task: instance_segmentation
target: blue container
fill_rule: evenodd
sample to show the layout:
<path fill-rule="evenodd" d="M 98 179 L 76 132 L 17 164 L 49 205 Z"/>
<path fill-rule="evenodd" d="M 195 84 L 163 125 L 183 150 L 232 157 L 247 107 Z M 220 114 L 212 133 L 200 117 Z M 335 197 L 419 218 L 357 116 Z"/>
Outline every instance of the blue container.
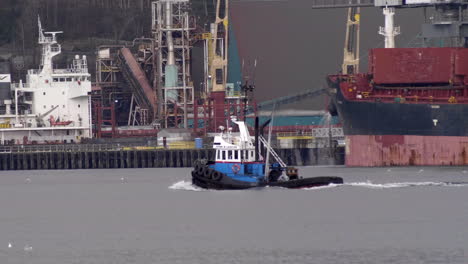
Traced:
<path fill-rule="evenodd" d="M 203 139 L 201 138 L 195 138 L 195 148 L 198 149 L 202 149 L 203 147 Z"/>

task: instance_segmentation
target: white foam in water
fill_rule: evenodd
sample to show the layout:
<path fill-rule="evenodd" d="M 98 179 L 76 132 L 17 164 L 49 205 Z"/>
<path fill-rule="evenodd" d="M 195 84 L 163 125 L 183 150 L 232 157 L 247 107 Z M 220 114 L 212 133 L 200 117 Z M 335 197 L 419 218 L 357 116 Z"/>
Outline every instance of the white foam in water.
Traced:
<path fill-rule="evenodd" d="M 192 184 L 192 182 L 188 181 L 179 181 L 170 186 L 169 189 L 178 190 L 198 191 L 203 191 L 204 189 L 198 187 Z"/>
<path fill-rule="evenodd" d="M 379 184 L 368 181 L 366 182 L 357 182 L 341 184 L 331 184 L 326 186 L 306 188 L 301 188 L 301 190 L 317 190 L 328 189 L 342 186 L 346 186 L 361 187 L 373 189 L 385 189 L 396 188 L 417 187 L 432 186 L 461 187 L 468 186 L 468 182 L 407 182 L 385 183 Z"/>
<path fill-rule="evenodd" d="M 364 182 L 348 183 L 343 185 L 362 187 L 370 188 L 375 189 L 399 188 L 411 187 L 430 186 L 468 186 L 468 183 L 464 183 L 460 182 L 461 183 L 452 182 L 454 183 L 446 182 L 407 182 L 391 183 L 375 184 L 377 183 L 368 182 Z"/>
<path fill-rule="evenodd" d="M 341 186 L 343 184 L 328 184 L 330 185 L 321 186 L 306 188 L 299 188 L 302 190 L 318 190 L 329 189 Z"/>
<path fill-rule="evenodd" d="M 459 187 L 468 186 L 468 182 L 407 182 L 385 183 L 379 184 L 368 181 L 366 182 L 357 182 L 341 184 L 332 184 L 324 186 L 305 188 L 301 188 L 301 190 L 318 190 L 329 189 L 344 186 L 365 187 L 363 188 L 378 189 L 403 188 L 410 187 L 438 186 Z M 194 185 L 189 181 L 179 181 L 170 186 L 169 185 L 169 189 L 177 190 L 198 191 L 204 191 L 206 190 Z"/>

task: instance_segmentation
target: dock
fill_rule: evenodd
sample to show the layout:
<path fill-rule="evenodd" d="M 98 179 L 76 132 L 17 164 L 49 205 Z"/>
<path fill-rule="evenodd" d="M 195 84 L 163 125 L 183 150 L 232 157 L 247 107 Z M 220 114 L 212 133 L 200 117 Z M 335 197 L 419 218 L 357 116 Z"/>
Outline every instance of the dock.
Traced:
<path fill-rule="evenodd" d="M 214 156 L 214 150 L 209 148 L 199 149 L 164 149 L 153 147 L 123 147 L 118 144 L 65 144 L 63 145 L 13 146 L 2 146 L 0 149 L 0 170 L 49 170 L 88 169 L 144 168 L 171 168 L 192 167 L 195 160 L 200 159 L 212 159 Z M 290 166 L 300 166 L 344 164 L 344 154 L 342 149 L 335 149 L 332 154 L 328 148 L 281 148 L 276 150 L 280 157 Z"/>

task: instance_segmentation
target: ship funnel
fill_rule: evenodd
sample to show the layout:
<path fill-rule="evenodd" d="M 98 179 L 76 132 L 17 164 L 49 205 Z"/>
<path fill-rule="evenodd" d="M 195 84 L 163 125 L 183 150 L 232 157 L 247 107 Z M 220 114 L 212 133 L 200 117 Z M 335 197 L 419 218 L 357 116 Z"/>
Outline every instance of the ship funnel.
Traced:
<path fill-rule="evenodd" d="M 394 26 L 394 22 L 395 8 L 391 7 L 386 7 L 384 8 L 383 9 L 383 13 L 385 17 L 385 25 L 384 27 L 380 27 L 379 34 L 383 35 L 385 38 L 385 48 L 395 48 L 395 36 L 399 35 L 400 33 L 400 27 L 396 27 Z"/>

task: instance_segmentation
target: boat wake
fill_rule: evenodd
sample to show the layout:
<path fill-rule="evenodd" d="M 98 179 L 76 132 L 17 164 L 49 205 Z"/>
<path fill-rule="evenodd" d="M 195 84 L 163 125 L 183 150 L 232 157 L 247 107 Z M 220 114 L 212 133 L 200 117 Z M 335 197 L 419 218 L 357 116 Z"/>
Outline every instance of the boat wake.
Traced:
<path fill-rule="evenodd" d="M 468 187 L 468 182 L 406 182 L 384 183 L 373 183 L 369 181 L 365 182 L 354 182 L 342 184 L 331 184 L 324 186 L 315 187 L 307 188 L 301 188 L 301 190 L 317 190 L 332 189 L 332 188 L 349 186 L 356 187 L 360 187 L 372 189 L 387 189 L 396 188 L 419 187 Z M 196 191 L 206 191 L 205 189 L 197 187 L 189 181 L 179 181 L 170 186 L 169 185 L 169 189 L 177 190 Z M 284 189 L 280 188 L 274 187 L 270 189 Z"/>
<path fill-rule="evenodd" d="M 379 189 L 399 188 L 414 187 L 426 187 L 430 186 L 451 187 L 461 187 L 468 186 L 468 182 L 405 182 L 387 183 L 383 183 L 379 184 L 368 181 L 369 182 L 363 182 L 347 183 L 343 185 L 347 186 L 364 187 L 364 188 Z"/>
<path fill-rule="evenodd" d="M 170 186 L 169 185 L 169 189 L 178 190 L 195 191 L 205 191 L 205 190 L 191 183 L 193 182 L 190 181 L 179 181 Z"/>
<path fill-rule="evenodd" d="M 326 186 L 307 188 L 303 188 L 300 190 L 318 190 L 329 189 L 339 187 L 344 187 L 348 186 L 355 187 L 361 187 L 371 189 L 389 189 L 396 188 L 419 187 L 468 187 L 468 182 L 410 182 L 406 182 L 384 183 L 373 183 L 368 181 L 366 182 L 355 182 L 340 184 L 331 184 Z"/>
<path fill-rule="evenodd" d="M 330 184 L 325 186 L 321 186 L 306 188 L 299 188 L 302 190 L 318 190 L 329 189 L 345 185 L 347 184 Z"/>

